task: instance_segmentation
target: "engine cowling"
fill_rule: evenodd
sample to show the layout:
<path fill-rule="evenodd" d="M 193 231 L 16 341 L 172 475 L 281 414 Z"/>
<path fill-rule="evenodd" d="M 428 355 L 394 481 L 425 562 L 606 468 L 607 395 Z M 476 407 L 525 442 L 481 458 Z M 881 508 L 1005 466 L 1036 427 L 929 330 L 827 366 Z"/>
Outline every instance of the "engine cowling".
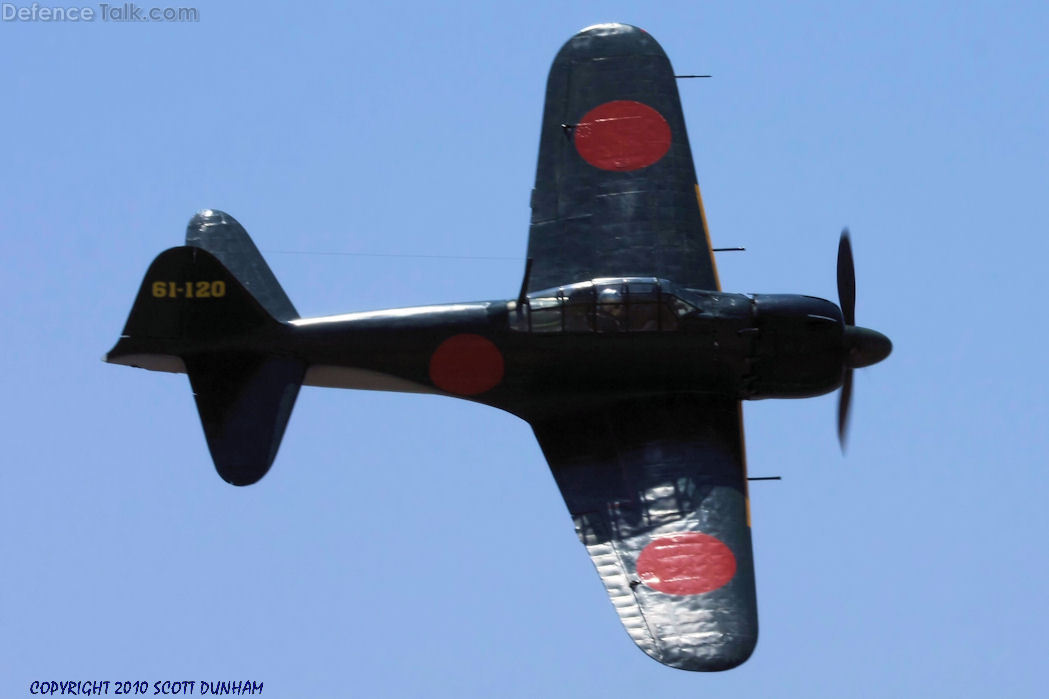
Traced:
<path fill-rule="evenodd" d="M 808 296 L 780 294 L 761 294 L 752 296 L 753 343 L 750 355 L 751 373 L 746 384 L 750 398 L 781 397 L 807 397 L 830 392 L 840 386 L 842 378 L 843 316 L 838 306 L 827 300 Z"/>

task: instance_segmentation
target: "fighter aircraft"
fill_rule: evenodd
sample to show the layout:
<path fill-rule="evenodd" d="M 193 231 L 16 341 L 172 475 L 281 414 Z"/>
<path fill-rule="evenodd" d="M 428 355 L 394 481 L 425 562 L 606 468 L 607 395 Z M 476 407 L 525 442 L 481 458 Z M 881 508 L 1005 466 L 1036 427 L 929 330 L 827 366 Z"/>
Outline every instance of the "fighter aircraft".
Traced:
<path fill-rule="evenodd" d="M 234 486 L 256 483 L 273 461 L 301 385 L 440 394 L 488 404 L 519 416 L 531 425 L 575 524 L 626 630 L 645 654 L 676 668 L 709 671 L 731 668 L 748 659 L 757 641 L 757 613 L 740 400 L 816 396 L 842 387 L 837 428 L 844 437 L 854 370 L 888 357 L 892 345 L 884 335 L 855 325 L 855 283 L 849 238 L 841 235 L 837 268 L 840 304 L 801 295 L 734 294 L 721 291 L 673 71 L 663 49 L 643 30 L 624 24 L 601 24 L 579 31 L 556 55 L 548 79 L 524 280 L 516 298 L 301 318 L 245 231 L 232 217 L 216 209 L 199 212 L 189 223 L 185 245 L 162 252 L 149 267 L 120 339 L 105 359 L 113 363 L 188 374 L 211 454 L 219 475 Z"/>

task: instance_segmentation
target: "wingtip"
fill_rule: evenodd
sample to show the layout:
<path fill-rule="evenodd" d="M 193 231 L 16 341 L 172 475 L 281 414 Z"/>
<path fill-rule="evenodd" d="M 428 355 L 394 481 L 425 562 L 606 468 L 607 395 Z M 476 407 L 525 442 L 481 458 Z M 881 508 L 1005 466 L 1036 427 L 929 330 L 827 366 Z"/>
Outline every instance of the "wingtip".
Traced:
<path fill-rule="evenodd" d="M 665 56 L 665 52 L 656 40 L 645 30 L 633 25 L 616 22 L 592 24 L 583 28 L 567 41 L 558 55 L 558 60 L 568 60 L 592 59 L 625 55 L 641 55 L 648 54 Z"/>
<path fill-rule="evenodd" d="M 735 636 L 725 634 L 715 642 L 669 647 L 648 647 L 638 644 L 638 647 L 654 660 L 671 668 L 693 672 L 721 672 L 733 669 L 743 664 L 752 656 L 757 644 L 757 635 Z"/>
<path fill-rule="evenodd" d="M 587 35 L 602 35 L 644 32 L 639 27 L 625 23 L 615 22 L 606 22 L 604 23 L 596 23 L 583 28 L 576 33 L 576 36 Z"/>

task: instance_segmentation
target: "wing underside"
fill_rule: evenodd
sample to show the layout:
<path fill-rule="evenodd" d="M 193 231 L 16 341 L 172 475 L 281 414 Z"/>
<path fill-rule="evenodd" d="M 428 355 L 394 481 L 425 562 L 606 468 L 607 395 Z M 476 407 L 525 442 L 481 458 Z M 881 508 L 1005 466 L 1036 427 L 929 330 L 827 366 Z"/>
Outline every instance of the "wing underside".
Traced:
<path fill-rule="evenodd" d="M 532 263 L 528 292 L 599 277 L 658 276 L 691 288 L 718 289 L 718 283 L 673 69 L 660 45 L 643 30 L 624 24 L 604 24 L 584 29 L 567 42 L 553 62 L 548 81 L 535 188 L 532 195 L 532 216 L 528 253 Z"/>
<path fill-rule="evenodd" d="M 558 414 L 531 423 L 575 523 L 577 533 L 587 549 L 626 630 L 641 649 L 659 662 L 682 669 L 710 671 L 732 668 L 748 658 L 757 642 L 757 617 L 739 402 L 721 397 L 680 394 L 620 400 L 575 414 Z"/>

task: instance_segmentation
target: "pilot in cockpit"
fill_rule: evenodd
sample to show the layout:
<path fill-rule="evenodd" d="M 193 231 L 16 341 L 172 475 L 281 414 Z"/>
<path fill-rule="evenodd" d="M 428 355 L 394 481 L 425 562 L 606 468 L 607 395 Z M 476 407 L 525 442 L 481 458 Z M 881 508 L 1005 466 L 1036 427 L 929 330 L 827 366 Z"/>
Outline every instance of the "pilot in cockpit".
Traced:
<path fill-rule="evenodd" d="M 626 309 L 625 300 L 621 291 L 613 288 L 604 288 L 597 297 L 596 318 L 596 331 L 601 332 L 620 332 L 626 330 Z"/>

